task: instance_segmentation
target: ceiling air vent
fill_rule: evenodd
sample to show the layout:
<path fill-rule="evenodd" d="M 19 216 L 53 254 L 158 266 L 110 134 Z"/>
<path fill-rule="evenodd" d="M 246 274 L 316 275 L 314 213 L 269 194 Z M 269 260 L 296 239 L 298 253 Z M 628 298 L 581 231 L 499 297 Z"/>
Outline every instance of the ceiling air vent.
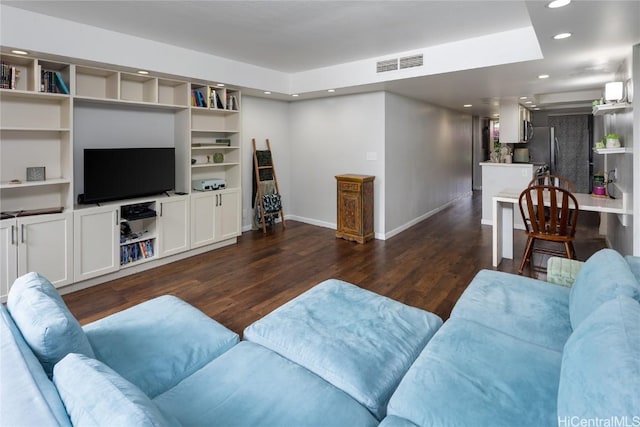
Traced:
<path fill-rule="evenodd" d="M 411 56 L 403 57 L 399 59 L 400 67 L 400 69 L 404 69 L 409 68 L 423 66 L 423 56 L 424 55 L 420 54 L 419 55 L 415 55 Z"/>
<path fill-rule="evenodd" d="M 377 73 L 392 71 L 397 70 L 398 68 L 398 60 L 396 59 L 391 59 L 389 60 L 378 61 L 377 64 Z"/>

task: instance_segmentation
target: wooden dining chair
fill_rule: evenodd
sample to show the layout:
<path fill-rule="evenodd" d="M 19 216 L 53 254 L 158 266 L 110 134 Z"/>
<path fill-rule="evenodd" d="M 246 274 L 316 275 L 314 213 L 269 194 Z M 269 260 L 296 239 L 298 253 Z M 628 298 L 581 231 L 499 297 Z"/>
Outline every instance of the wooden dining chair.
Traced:
<path fill-rule="evenodd" d="M 545 254 L 565 257 L 571 259 L 575 259 L 575 250 L 573 243 L 575 236 L 578 212 L 578 203 L 574 195 L 566 189 L 549 185 L 534 185 L 525 189 L 519 196 L 519 206 L 526 229 L 527 241 L 523 257 L 517 273 L 521 275 L 527 263 L 531 264 L 531 258 L 534 251 Z M 542 241 L 563 244 L 563 251 L 552 247 L 534 248 L 536 241 Z"/>
<path fill-rule="evenodd" d="M 577 191 L 574 183 L 567 179 L 563 177 L 558 175 L 545 174 L 543 175 L 539 175 L 532 179 L 528 185 L 528 187 L 535 186 L 553 186 L 565 189 L 573 193 Z"/>

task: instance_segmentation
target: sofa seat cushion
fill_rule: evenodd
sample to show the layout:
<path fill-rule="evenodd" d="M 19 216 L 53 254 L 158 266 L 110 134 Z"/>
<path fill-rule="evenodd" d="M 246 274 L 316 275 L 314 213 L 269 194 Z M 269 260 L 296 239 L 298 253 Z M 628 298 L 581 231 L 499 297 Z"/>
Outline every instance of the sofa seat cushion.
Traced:
<path fill-rule="evenodd" d="M 53 379 L 75 427 L 89 426 L 127 426 L 150 427 L 178 426 L 177 421 L 169 416 L 165 416 L 159 409 L 144 393 L 101 362 L 82 355 L 70 353 L 55 366 Z"/>
<path fill-rule="evenodd" d="M 318 285 L 249 326 L 244 332 L 244 339 L 260 344 L 303 366 L 349 394 L 369 409 L 379 420 L 384 417 L 387 402 L 403 376 L 443 321 L 436 315 L 398 302 L 342 281 L 331 279 Z"/>
<path fill-rule="evenodd" d="M 25 340 L 42 364 L 47 374 L 51 377 L 54 365 L 70 352 L 85 354 L 90 357 L 94 356 L 93 350 L 81 326 L 71 313 L 55 288 L 45 277 L 33 272 L 17 278 L 10 289 L 7 301 L 7 306 L 10 313 Z"/>
<path fill-rule="evenodd" d="M 388 415 L 405 418 L 418 426 L 530 426 L 534 427 L 557 425 L 556 411 L 557 391 L 561 362 L 561 353 L 514 337 L 475 322 L 460 318 L 450 318 L 435 335 L 403 379 L 388 405 Z"/>
<path fill-rule="evenodd" d="M 0 304 L 0 424 L 8 426 L 46 426 L 50 425 L 67 426 L 71 425 L 63 404 L 54 385 L 49 379 L 42 366 L 25 341 L 10 316 L 4 305 Z"/>
<path fill-rule="evenodd" d="M 631 270 L 627 261 L 617 252 L 611 249 L 602 249 L 589 258 L 579 272 L 570 293 L 570 316 L 573 329 L 577 329 L 581 322 L 585 319 L 602 304 L 620 295 L 626 295 L 640 302 L 640 284 Z"/>
<path fill-rule="evenodd" d="M 153 399 L 157 406 L 170 413 L 184 426 L 264 426 L 277 427 L 304 426 L 308 427 L 317 426 L 327 427 L 336 426 L 375 426 L 379 423 L 367 410 L 347 394 L 300 366 L 261 346 L 248 342 L 242 342 L 171 389 Z"/>
<path fill-rule="evenodd" d="M 583 321 L 570 338 L 565 347 L 558 393 L 558 420 L 610 420 L 615 419 L 626 420 L 626 425 L 638 424 L 640 420 L 640 303 L 626 296 L 620 296 L 602 305 Z"/>
<path fill-rule="evenodd" d="M 572 331 L 569 316 L 569 288 L 564 287 L 529 278 L 501 272 L 482 270 L 475 277 L 464 292 L 452 310 L 451 318 L 462 318 L 471 320 L 528 342 L 561 352 Z"/>
<path fill-rule="evenodd" d="M 98 359 L 113 369 L 149 396 L 153 397 L 167 390 L 239 342 L 238 335 L 216 322 L 194 307 L 173 296 L 166 295 L 145 302 L 86 325 L 84 329 Z"/>
<path fill-rule="evenodd" d="M 387 415 L 382 421 L 379 425 L 379 427 L 418 427 L 413 423 L 403 418 L 391 415 Z"/>

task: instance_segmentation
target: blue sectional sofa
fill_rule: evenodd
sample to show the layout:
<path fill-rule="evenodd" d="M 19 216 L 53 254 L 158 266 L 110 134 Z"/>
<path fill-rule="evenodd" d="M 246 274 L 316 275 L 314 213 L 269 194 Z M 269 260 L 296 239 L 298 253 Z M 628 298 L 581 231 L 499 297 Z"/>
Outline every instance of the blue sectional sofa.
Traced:
<path fill-rule="evenodd" d="M 52 285 L 35 272 L 17 279 L 10 290 L 7 307 L 0 307 L 2 344 L 0 363 L 0 424 L 10 426 L 81 425 L 130 426 L 376 426 L 384 416 L 389 398 L 412 363 L 443 322 L 436 315 L 411 307 L 337 280 L 323 282 L 252 327 L 254 339 L 284 344 L 278 350 L 300 350 L 298 363 L 259 343 L 248 341 L 238 342 L 238 336 L 186 303 L 172 296 L 159 297 L 82 327 L 73 317 Z M 306 320 L 287 324 L 286 318 L 303 312 Z M 317 337 L 299 341 L 302 335 Z"/>
<path fill-rule="evenodd" d="M 624 258 L 612 250 L 602 250 L 582 265 L 571 288 L 510 274 L 484 270 L 474 278 L 443 325 L 439 317 L 337 280 L 325 281 L 246 328 L 242 343 L 237 335 L 174 296 L 157 298 L 81 327 L 48 280 L 32 272 L 18 279 L 10 291 L 7 307 L 0 306 L 0 425 L 14 426 L 72 425 L 199 426 L 507 426 L 640 425 L 640 258 Z"/>

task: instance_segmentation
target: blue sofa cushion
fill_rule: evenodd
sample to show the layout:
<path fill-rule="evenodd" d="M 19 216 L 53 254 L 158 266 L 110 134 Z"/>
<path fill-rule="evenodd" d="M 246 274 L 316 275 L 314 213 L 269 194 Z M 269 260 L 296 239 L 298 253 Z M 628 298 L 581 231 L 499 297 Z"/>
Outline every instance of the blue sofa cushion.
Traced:
<path fill-rule="evenodd" d="M 342 281 L 331 279 L 318 285 L 249 326 L 244 332 L 244 339 L 260 344 L 303 366 L 349 394 L 365 406 L 380 419 L 384 417 L 388 400 L 407 370 L 442 323 L 439 317 L 431 313 L 406 305 Z"/>
<path fill-rule="evenodd" d="M 576 419 L 591 420 L 595 419 L 610 420 L 615 418 L 628 420 L 626 425 L 632 425 L 635 416 L 636 424 L 640 418 L 640 303 L 626 296 L 620 296 L 602 305 L 581 323 L 567 342 L 563 357 L 558 396 L 558 413 L 559 421 Z"/>
<path fill-rule="evenodd" d="M 475 277 L 459 299 L 452 311 L 450 318 L 463 318 L 474 321 L 522 340 L 561 352 L 572 331 L 569 315 L 569 288 L 534 279 L 496 271 L 482 270 Z"/>
<path fill-rule="evenodd" d="M 171 389 L 155 398 L 156 405 L 172 415 L 184 426 L 258 426 L 281 427 L 303 426 L 308 427 L 377 426 L 378 422 L 369 411 L 348 395 L 304 368 L 259 345 L 248 342 L 242 342 L 237 345 Z"/>
<path fill-rule="evenodd" d="M 8 294 L 7 306 L 11 315 L 26 341 L 43 366 L 50 378 L 52 374 L 53 366 L 60 360 L 69 353 L 80 353 L 94 358 L 94 352 L 81 326 L 69 310 L 53 285 L 44 277 L 36 273 L 28 273 L 15 280 Z"/>
<path fill-rule="evenodd" d="M 166 295 L 142 303 L 89 324 L 83 328 L 95 352 L 96 358 L 109 366 L 152 398 L 172 387 L 177 383 L 238 343 L 239 339 L 238 335 L 210 318 L 194 307 L 174 296 Z"/>
<path fill-rule="evenodd" d="M 176 420 L 166 416 L 156 406 L 144 393 L 101 362 L 82 355 L 70 353 L 55 366 L 53 380 L 63 401 L 74 426 L 146 426 L 151 427 L 174 426 L 179 426 Z"/>
<path fill-rule="evenodd" d="M 618 295 L 626 295 L 640 301 L 640 284 L 636 279 L 625 259 L 616 251 L 609 249 L 602 249 L 590 257 L 578 273 L 574 285 L 571 289 L 569 306 L 571 323 L 574 330 L 596 309 L 605 302 L 614 298 Z"/>
<path fill-rule="evenodd" d="M 50 425 L 67 426 L 71 425 L 63 404 L 54 385 L 49 379 L 42 366 L 25 341 L 10 316 L 4 305 L 0 303 L 0 424 L 8 426 L 46 426 Z"/>
<path fill-rule="evenodd" d="M 387 414 L 403 418 L 419 426 L 506 426 L 535 427 L 556 425 L 557 390 L 561 363 L 561 353 L 519 339 L 475 322 L 460 318 L 450 318 L 434 336 L 405 376 L 390 400 Z"/>

